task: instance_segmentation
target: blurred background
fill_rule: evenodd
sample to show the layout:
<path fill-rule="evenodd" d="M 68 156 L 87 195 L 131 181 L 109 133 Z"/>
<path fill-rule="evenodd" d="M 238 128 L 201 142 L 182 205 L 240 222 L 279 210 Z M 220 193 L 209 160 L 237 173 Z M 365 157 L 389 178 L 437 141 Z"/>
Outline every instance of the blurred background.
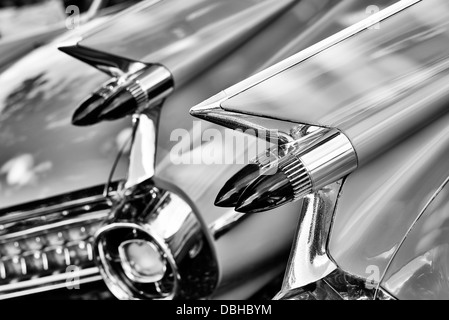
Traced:
<path fill-rule="evenodd" d="M 21 35 L 39 28 L 46 27 L 63 22 L 66 16 L 65 9 L 68 5 L 73 4 L 78 5 L 82 11 L 89 7 L 87 3 L 92 0 L 7 0 L 0 0 L 0 38 L 3 39 Z"/>
<path fill-rule="evenodd" d="M 137 0 L 0 0 L 0 72 L 6 67 L 28 52 L 48 42 L 69 30 L 75 29 L 79 26 L 97 17 L 104 16 L 118 12 L 139 1 Z M 70 6 L 75 6 L 78 8 L 70 8 Z"/>
<path fill-rule="evenodd" d="M 72 13 L 66 13 L 66 8 L 72 5 L 76 5 L 79 9 L 80 13 L 86 12 L 96 0 L 0 0 L 0 41 L 11 38 L 22 36 L 28 33 L 33 32 L 37 29 L 47 28 L 64 23 L 66 17 Z M 107 0 L 105 6 L 109 7 L 125 1 L 121 0 Z"/>

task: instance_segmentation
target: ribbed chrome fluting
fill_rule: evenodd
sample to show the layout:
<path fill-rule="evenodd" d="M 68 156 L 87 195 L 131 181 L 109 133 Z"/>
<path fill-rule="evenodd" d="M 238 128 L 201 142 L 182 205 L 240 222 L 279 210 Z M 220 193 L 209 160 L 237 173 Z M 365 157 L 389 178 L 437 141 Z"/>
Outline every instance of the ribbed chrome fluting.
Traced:
<path fill-rule="evenodd" d="M 280 165 L 280 170 L 286 175 L 289 180 L 294 191 L 295 200 L 303 197 L 308 194 L 312 193 L 312 182 L 309 174 L 307 170 L 302 162 L 298 157 L 294 156 L 288 156 Z"/>
<path fill-rule="evenodd" d="M 142 88 L 138 81 L 130 85 L 127 89 L 135 99 L 137 103 L 138 108 L 136 109 L 140 110 L 146 107 L 148 100 L 148 96 L 147 94 Z"/>

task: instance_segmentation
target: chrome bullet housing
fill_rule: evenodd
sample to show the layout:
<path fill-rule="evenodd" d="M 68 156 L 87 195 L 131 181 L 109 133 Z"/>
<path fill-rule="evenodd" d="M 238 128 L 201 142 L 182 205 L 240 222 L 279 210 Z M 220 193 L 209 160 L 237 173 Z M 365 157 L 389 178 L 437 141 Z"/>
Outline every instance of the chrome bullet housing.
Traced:
<path fill-rule="evenodd" d="M 167 300 L 174 299 L 193 299 L 206 298 L 212 294 L 217 284 L 218 278 L 218 269 L 216 259 L 207 235 L 207 231 L 189 204 L 176 194 L 156 187 L 151 182 L 147 182 L 127 190 L 122 202 L 113 213 L 114 217 L 103 227 L 98 231 L 95 237 L 94 250 L 100 271 L 108 287 L 117 298 L 130 300 L 143 299 Z"/>

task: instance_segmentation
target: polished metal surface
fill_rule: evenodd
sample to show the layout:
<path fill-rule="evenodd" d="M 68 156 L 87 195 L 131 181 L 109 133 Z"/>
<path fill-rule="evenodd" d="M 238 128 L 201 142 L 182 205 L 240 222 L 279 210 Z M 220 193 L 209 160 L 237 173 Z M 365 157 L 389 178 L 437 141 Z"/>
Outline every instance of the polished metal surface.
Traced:
<path fill-rule="evenodd" d="M 131 147 L 129 155 L 129 165 L 128 172 L 125 184 L 125 188 L 128 189 L 154 177 L 155 172 L 156 146 L 156 142 L 158 126 L 158 122 L 160 109 L 152 112 L 157 114 L 153 117 L 151 117 L 145 114 L 139 115 L 135 115 L 133 119 L 134 125 L 134 132 L 131 144 Z"/>
<path fill-rule="evenodd" d="M 251 186 L 253 182 L 262 175 L 271 176 L 276 170 L 279 165 L 278 160 L 290 153 L 298 150 L 305 149 L 319 139 L 329 130 L 315 127 L 296 126 L 285 131 L 290 131 L 290 134 L 285 134 L 281 131 L 269 131 L 269 128 L 258 129 L 258 133 L 265 132 L 270 132 L 269 136 L 275 138 L 275 145 L 251 160 L 249 165 L 246 166 L 231 178 L 220 191 L 214 205 L 221 207 L 236 207 L 245 190 Z M 212 233 L 216 239 L 236 226 L 252 213 L 235 211 L 224 216 L 213 223 L 210 227 Z M 284 123 L 273 121 L 265 124 L 269 126 L 284 126 Z"/>
<path fill-rule="evenodd" d="M 206 105 L 206 108 L 192 108 L 189 113 L 195 117 L 199 117 L 203 120 L 234 130 L 246 131 L 247 130 L 255 130 L 261 132 L 266 132 L 271 131 L 275 135 L 269 135 L 271 139 L 277 134 L 280 143 L 285 143 L 289 141 L 284 139 L 284 137 L 289 135 L 290 130 L 299 125 L 288 121 L 282 121 L 273 119 L 269 119 L 235 112 L 224 111 L 220 106 L 222 99 L 226 99 L 226 96 L 223 92 L 203 102 L 201 105 Z"/>
<path fill-rule="evenodd" d="M 327 243 L 334 212 L 342 183 L 343 182 L 337 182 L 314 193 L 304 198 L 297 230 L 284 279 L 282 287 L 277 297 L 279 299 L 290 294 L 295 290 L 313 283 L 327 276 L 337 268 L 327 254 Z"/>
<path fill-rule="evenodd" d="M 119 87 L 120 78 L 112 78 L 106 82 L 97 89 L 82 102 L 80 104 L 75 111 L 72 118 L 72 124 L 78 126 L 86 126 L 94 124 L 98 122 L 98 115 L 100 114 L 105 102 Z"/>
<path fill-rule="evenodd" d="M 396 300 L 389 293 L 381 288 L 376 291 L 375 288 L 369 286 L 363 278 L 355 277 L 341 270 L 337 269 L 324 278 L 319 280 L 312 285 L 290 291 L 287 295 L 275 297 L 278 300 L 302 301 L 327 300 L 357 300 L 361 301 L 374 300 Z"/>
<path fill-rule="evenodd" d="M 214 239 L 217 240 L 227 233 L 233 229 L 239 224 L 245 220 L 249 216 L 245 213 L 238 212 L 231 210 L 225 215 L 224 215 L 215 221 L 209 226 L 210 232 Z"/>
<path fill-rule="evenodd" d="M 160 107 L 168 96 L 174 91 L 174 83 L 170 72 L 162 66 L 158 65 L 145 66 L 134 72 L 129 72 L 112 79 L 95 91 L 77 108 L 72 119 L 73 124 L 79 126 L 86 126 L 96 124 L 105 120 L 111 121 L 120 119 L 130 115 L 137 115 L 146 112 L 150 109 Z"/>
<path fill-rule="evenodd" d="M 21 283 L 16 283 L 4 286 L 0 296 L 0 300 L 18 298 L 26 296 L 60 289 L 67 288 L 67 284 L 71 282 L 75 277 L 77 280 L 77 285 L 83 285 L 102 281 L 102 278 L 97 267 L 92 267 L 92 268 L 66 273 L 58 274 L 44 278 L 34 279 Z"/>
<path fill-rule="evenodd" d="M 88 48 L 94 52 L 107 52 L 115 56 L 126 57 L 131 60 L 151 64 L 157 63 L 163 65 L 172 73 L 176 86 L 180 86 L 209 66 L 228 54 L 297 2 L 293 0 L 195 0 L 191 1 L 179 0 L 168 0 L 156 2 L 146 2 L 137 10 L 132 11 L 117 18 L 96 33 L 90 35 L 80 42 L 77 46 Z"/>
<path fill-rule="evenodd" d="M 187 202 L 174 193 L 158 189 L 150 180 L 127 190 L 119 205 L 113 209 L 114 217 L 102 228 L 96 234 L 94 247 L 100 270 L 107 285 L 113 294 L 121 299 L 195 299 L 210 297 L 216 289 L 219 274 L 217 262 L 207 234 L 207 230 Z M 129 245 L 143 245 L 146 252 L 141 249 L 131 255 Z"/>
<path fill-rule="evenodd" d="M 154 283 L 162 280 L 167 270 L 166 262 L 156 246 L 151 242 L 137 239 L 133 239 L 121 243 L 118 249 L 123 269 L 127 277 L 134 282 L 143 283 Z"/>
<path fill-rule="evenodd" d="M 316 127 L 313 132 L 296 140 L 290 137 L 291 142 L 285 144 L 278 147 L 268 149 L 258 156 L 265 164 L 254 167 L 254 164 L 250 164 L 230 179 L 219 193 L 218 198 L 222 199 L 223 195 L 237 192 L 233 186 L 239 186 L 242 182 L 244 188 L 238 187 L 239 192 L 230 196 L 237 201 L 229 203 L 223 207 L 236 207 L 235 211 L 251 214 L 272 210 L 288 203 L 294 202 L 311 193 L 346 176 L 357 168 L 357 156 L 349 140 L 340 132 L 334 129 L 330 130 Z M 298 128 L 291 128 L 292 135 L 297 135 Z M 299 133 L 304 130 L 301 125 Z M 268 153 L 269 157 L 265 158 Z"/>
<path fill-rule="evenodd" d="M 287 157 L 279 168 L 285 175 L 289 182 L 290 187 L 292 188 L 294 200 L 300 199 L 306 195 L 313 192 L 312 187 L 313 189 L 311 177 L 307 169 L 302 162 L 298 157 L 293 156 L 291 157 Z"/>
<path fill-rule="evenodd" d="M 150 108 L 158 106 L 174 91 L 174 85 L 172 75 L 169 70 L 160 65 L 154 65 L 142 72 L 135 80 L 133 84 L 127 88 L 136 99 L 138 107 L 137 114 L 144 112 L 145 108 Z"/>
<path fill-rule="evenodd" d="M 301 164 L 297 172 L 291 168 L 288 173 L 292 182 L 297 180 L 296 174 L 308 176 L 310 180 L 310 185 L 307 190 L 299 189 L 295 190 L 295 200 L 313 191 L 316 191 L 339 180 L 355 170 L 358 162 L 357 155 L 349 139 L 338 130 L 333 129 L 328 132 L 305 148 L 293 153 L 293 157 L 299 160 Z M 288 168 L 284 168 L 283 171 L 287 172 Z"/>

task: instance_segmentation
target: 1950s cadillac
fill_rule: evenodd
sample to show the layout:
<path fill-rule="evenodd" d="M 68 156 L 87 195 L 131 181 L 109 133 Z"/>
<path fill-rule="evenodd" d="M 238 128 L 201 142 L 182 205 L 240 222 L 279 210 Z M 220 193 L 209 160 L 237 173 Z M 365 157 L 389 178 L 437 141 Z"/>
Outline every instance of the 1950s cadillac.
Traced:
<path fill-rule="evenodd" d="M 94 22 L 28 54 L 0 73 L 0 298 L 30 297 L 107 298 L 110 292 L 119 299 L 175 299 L 272 297 L 279 291 L 278 280 L 288 266 L 279 298 L 420 298 L 445 297 L 442 261 L 443 247 L 431 247 L 445 235 L 437 221 L 418 227 L 420 216 L 442 208 L 445 177 L 444 150 L 444 117 L 440 107 L 425 108 L 444 93 L 444 52 L 446 5 L 440 0 L 408 1 L 389 1 L 285 0 L 146 0 L 98 24 Z M 346 163 L 339 166 L 329 157 L 317 157 L 326 164 L 316 184 L 286 186 L 278 193 L 271 180 L 266 183 L 269 192 L 253 196 L 253 176 L 246 191 L 231 188 L 232 193 L 219 191 L 229 178 L 247 165 L 254 150 L 269 149 L 280 160 L 309 146 L 324 144 L 339 138 Z M 388 148 L 373 139 L 361 145 L 369 156 L 366 162 L 358 159 L 344 128 L 353 124 L 368 137 L 374 136 L 372 126 L 386 135 L 397 132 Z M 191 113 L 217 124 L 192 119 L 188 113 L 190 107 L 274 64 L 227 95 L 208 101 Z M 405 118 L 392 116 L 378 129 L 366 115 L 376 116 L 370 107 L 394 106 Z M 436 230 L 427 242 L 418 241 L 419 253 L 410 239 L 426 230 Z M 407 117 L 428 109 L 428 122 L 418 126 Z M 218 126 L 223 124 L 233 129 L 254 129 L 265 134 L 253 137 Z M 249 199 L 266 200 L 264 206 L 238 202 Z M 261 156 L 255 170 L 264 174 Z M 425 14 L 420 19 L 416 13 L 424 7 Z M 424 55 L 421 45 L 433 48 Z M 283 161 L 278 173 L 285 174 Z M 262 177 L 280 178 L 277 173 Z M 371 20 L 359 22 L 375 13 Z"/>

